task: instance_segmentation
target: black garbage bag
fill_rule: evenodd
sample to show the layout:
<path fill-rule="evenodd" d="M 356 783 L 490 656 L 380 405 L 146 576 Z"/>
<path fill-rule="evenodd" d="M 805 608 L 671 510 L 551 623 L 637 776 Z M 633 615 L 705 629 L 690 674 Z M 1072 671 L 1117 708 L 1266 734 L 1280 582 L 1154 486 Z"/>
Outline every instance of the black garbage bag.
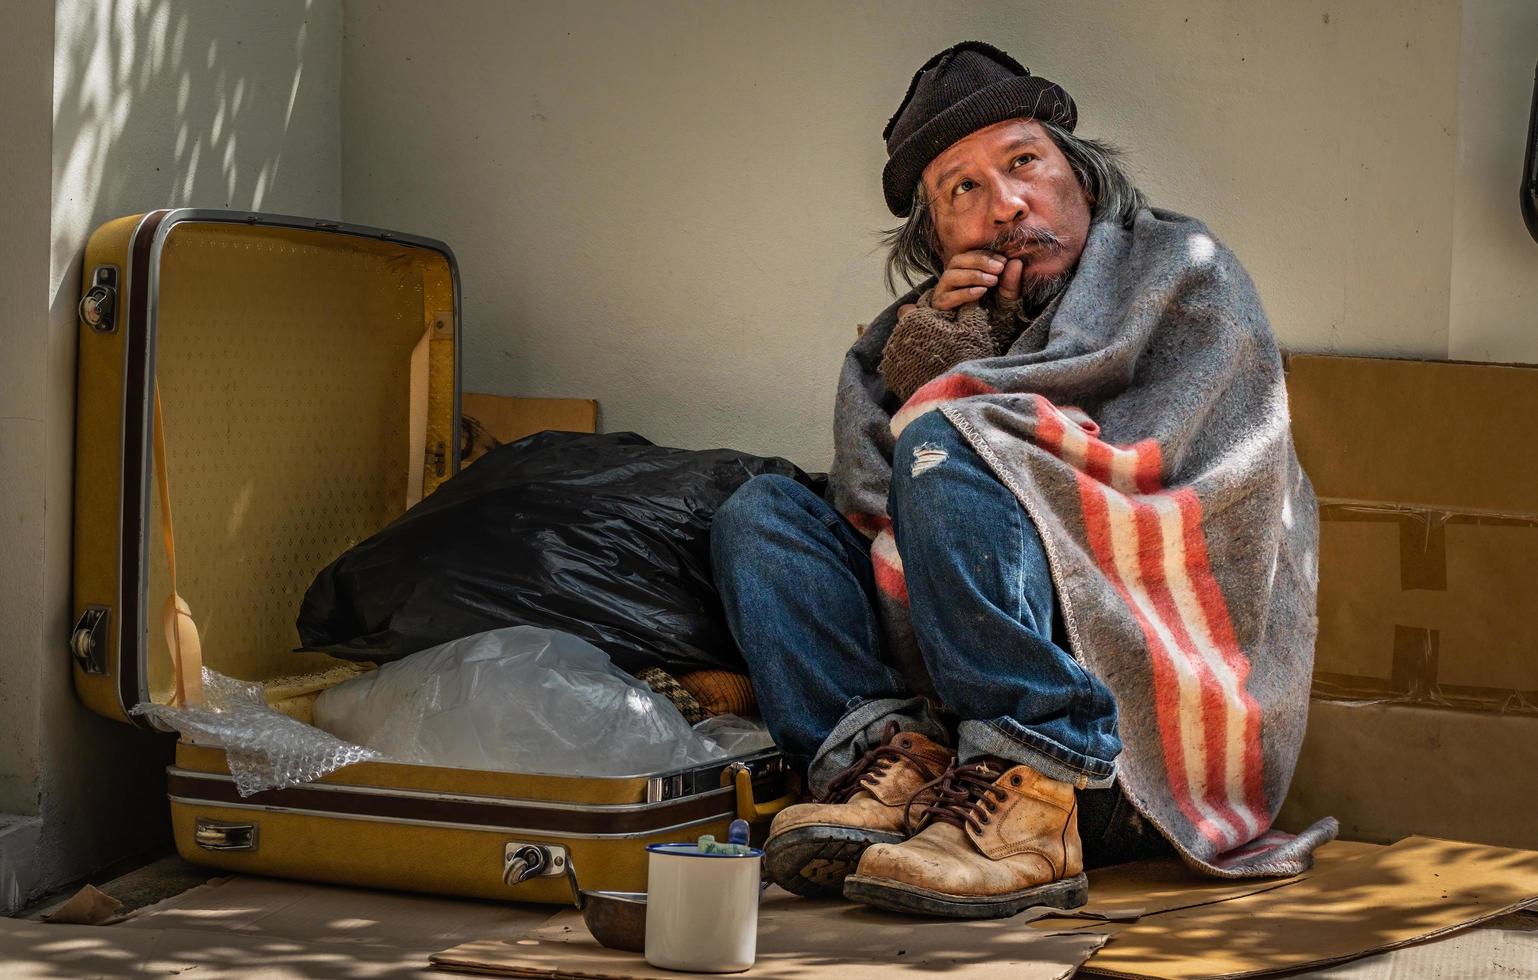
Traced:
<path fill-rule="evenodd" d="M 715 512 L 739 485 L 758 474 L 783 474 L 811 485 L 811 480 L 790 462 L 728 450 L 691 451 L 660 447 L 633 433 L 583 434 L 546 431 L 492 450 L 380 532 L 347 551 L 320 573 L 305 595 L 297 624 L 303 648 L 350 659 L 386 662 L 454 639 L 500 627 L 526 625 L 562 630 L 594 643 L 627 672 L 657 666 L 676 671 L 707 668 L 744 669 L 712 582 L 708 531 Z"/>

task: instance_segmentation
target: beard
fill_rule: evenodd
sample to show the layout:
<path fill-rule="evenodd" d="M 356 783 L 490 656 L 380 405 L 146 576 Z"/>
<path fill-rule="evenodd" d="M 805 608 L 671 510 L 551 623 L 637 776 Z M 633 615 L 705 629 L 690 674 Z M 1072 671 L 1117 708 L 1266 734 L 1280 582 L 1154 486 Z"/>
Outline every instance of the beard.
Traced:
<path fill-rule="evenodd" d="M 989 250 L 1005 255 L 1030 247 L 1041 257 L 1052 257 L 1064 251 L 1068 245 L 1050 229 L 1020 224 L 1000 233 L 989 244 Z M 1027 270 L 1022 274 L 1020 302 L 1023 310 L 1029 315 L 1034 316 L 1066 288 L 1075 271 L 1070 268 L 1056 275 L 1045 276 L 1033 275 Z"/>
<path fill-rule="evenodd" d="M 1023 275 L 1021 286 L 1021 308 L 1029 315 L 1034 316 L 1043 309 L 1065 289 L 1073 277 L 1074 269 L 1068 269 L 1057 275 L 1049 276 L 1037 276 Z"/>

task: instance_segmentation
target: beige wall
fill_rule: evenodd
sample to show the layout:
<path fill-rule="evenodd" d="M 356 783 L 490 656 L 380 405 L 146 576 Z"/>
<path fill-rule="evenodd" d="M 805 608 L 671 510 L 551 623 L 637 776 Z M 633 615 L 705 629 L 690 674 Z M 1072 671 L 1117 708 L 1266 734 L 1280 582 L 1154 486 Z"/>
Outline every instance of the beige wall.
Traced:
<path fill-rule="evenodd" d="M 50 58 L 53 0 L 13 0 L 0 11 L 0 169 L 0 213 L 4 213 L 4 234 L 0 236 L 0 342 L 7 355 L 0 358 L 0 561 L 0 912 L 17 904 L 31 876 L 31 859 L 41 828 L 39 791 L 43 762 L 36 734 L 38 719 L 39 652 L 43 644 L 42 588 L 36 572 L 44 557 L 44 496 L 42 459 L 47 441 L 45 417 L 47 348 L 43 341 L 47 319 Z"/>
<path fill-rule="evenodd" d="M 5 561 L 0 564 L 0 809 L 0 911 L 50 887 L 167 838 L 162 769 L 171 741 L 100 719 L 81 708 L 73 695 L 66 646 L 70 609 L 75 310 L 84 242 L 95 226 L 113 217 L 173 205 L 275 210 L 334 217 L 340 209 L 339 83 L 342 15 L 340 0 L 7 0 L 0 38 L 5 174 L 6 234 L 0 248 L 0 280 L 5 286 L 5 356 L 0 365 L 0 525 L 6 528 Z"/>
<path fill-rule="evenodd" d="M 1526 230 L 1517 203 L 1538 50 L 1538 3 L 1533 0 L 1469 0 L 1463 6 L 1460 69 L 1458 147 L 1451 289 L 1449 356 L 1461 359 L 1506 362 L 1538 362 L 1538 247 Z"/>
<path fill-rule="evenodd" d="M 1075 94 L 1083 133 L 1121 142 L 1155 203 L 1203 217 L 1237 252 L 1257 281 L 1279 340 L 1295 349 L 1425 356 L 1537 357 L 1533 304 L 1510 279 L 1534 266 L 1534 247 L 1509 233 L 1519 164 L 1495 159 L 1514 142 L 1530 87 L 1533 38 L 1529 0 L 1362 0 L 1273 4 L 1218 2 L 795 2 L 509 3 L 475 0 L 422 4 L 349 0 L 343 76 L 343 203 L 346 217 L 444 237 L 457 248 L 464 269 L 469 386 L 476 390 L 599 397 L 608 429 L 634 429 L 662 442 L 784 453 L 812 468 L 828 463 L 834 375 L 855 326 L 886 305 L 875 238 L 891 221 L 880 200 L 881 131 L 918 63 L 952 41 L 988 38 Z M 1476 57 L 1499 56 L 1459 71 L 1477 34 Z M 1501 176 L 1489 188 L 1461 162 Z M 1452 257 L 1455 236 L 1483 253 Z M 1488 234 L 1487 210 L 1506 232 Z"/>

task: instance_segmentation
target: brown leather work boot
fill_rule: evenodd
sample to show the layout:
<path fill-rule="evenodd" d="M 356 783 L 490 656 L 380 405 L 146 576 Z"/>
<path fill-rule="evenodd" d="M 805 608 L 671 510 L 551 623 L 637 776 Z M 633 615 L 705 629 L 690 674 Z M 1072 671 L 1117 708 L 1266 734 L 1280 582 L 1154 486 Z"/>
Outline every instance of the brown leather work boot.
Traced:
<path fill-rule="evenodd" d="M 845 879 L 870 844 L 901 842 L 908 837 L 907 811 L 924 807 L 934 800 L 940 775 L 954 762 L 954 752 L 915 732 L 901 732 L 895 721 L 887 726 L 880 745 L 869 751 L 830 782 L 828 802 L 794 805 L 775 816 L 764 850 L 764 865 L 771 879 L 790 892 L 809 897 L 840 893 Z"/>
<path fill-rule="evenodd" d="M 936 802 L 923 811 L 929 822 L 905 843 L 875 845 L 864 852 L 855 873 L 847 877 L 844 893 L 849 899 L 885 909 L 958 918 L 994 918 L 1010 916 L 1027 907 L 1042 906 L 1069 909 L 1085 904 L 1088 894 L 1077 824 L 1077 801 L 1073 785 L 1049 778 L 1022 764 L 1000 772 L 1001 766 L 976 763 L 951 768 L 943 777 Z"/>

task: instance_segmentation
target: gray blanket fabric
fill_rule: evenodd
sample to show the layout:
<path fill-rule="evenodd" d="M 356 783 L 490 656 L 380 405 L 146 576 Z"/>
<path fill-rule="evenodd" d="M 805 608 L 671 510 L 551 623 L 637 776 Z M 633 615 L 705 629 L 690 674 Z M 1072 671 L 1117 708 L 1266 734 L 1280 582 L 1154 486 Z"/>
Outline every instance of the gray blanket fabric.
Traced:
<path fill-rule="evenodd" d="M 1004 356 L 963 362 L 921 388 L 899 408 L 876 369 L 900 305 L 914 300 L 933 280 L 898 300 L 876 319 L 848 353 L 838 388 L 831 500 L 872 540 L 882 618 L 892 656 L 909 667 L 920 662 L 907 620 L 906 587 L 885 506 L 895 437 L 918 414 L 938 409 L 952 422 L 1021 502 L 1042 533 L 1074 656 L 1106 682 L 1118 700 L 1124 749 L 1117 776 L 1130 799 L 1198 869 L 1223 878 L 1294 874 L 1311 866 L 1313 849 L 1334 837 L 1337 823 L 1326 817 L 1298 836 L 1269 829 L 1287 791 L 1304 733 L 1316 630 L 1317 508 L 1313 490 L 1293 451 L 1281 358 L 1252 282 L 1235 257 L 1198 221 L 1169 211 L 1145 208 L 1130 229 L 1104 222 L 1093 227 L 1075 274 L 1065 291 L 1027 327 Z"/>

